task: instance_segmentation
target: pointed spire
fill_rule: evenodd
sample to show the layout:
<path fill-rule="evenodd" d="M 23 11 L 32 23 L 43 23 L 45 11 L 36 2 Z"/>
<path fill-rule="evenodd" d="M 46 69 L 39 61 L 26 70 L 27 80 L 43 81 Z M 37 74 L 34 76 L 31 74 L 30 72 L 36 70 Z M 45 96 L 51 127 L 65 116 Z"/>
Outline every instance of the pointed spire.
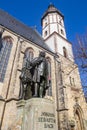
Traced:
<path fill-rule="evenodd" d="M 49 8 L 54 7 L 54 4 L 50 3 L 48 7 Z"/>
<path fill-rule="evenodd" d="M 64 17 L 60 11 L 53 5 L 55 4 L 50 3 L 48 7 L 48 8 L 43 15 L 41 20 L 47 15 L 50 13 L 55 13 L 55 12 L 62 16 L 64 19 Z"/>

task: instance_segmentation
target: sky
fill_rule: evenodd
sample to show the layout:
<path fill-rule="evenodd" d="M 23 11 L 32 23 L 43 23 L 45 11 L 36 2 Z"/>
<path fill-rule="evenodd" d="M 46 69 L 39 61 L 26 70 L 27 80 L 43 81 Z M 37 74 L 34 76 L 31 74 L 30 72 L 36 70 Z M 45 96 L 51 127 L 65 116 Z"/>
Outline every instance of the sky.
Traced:
<path fill-rule="evenodd" d="M 0 8 L 7 12 L 25 24 L 33 28 L 36 27 L 39 32 L 41 33 L 41 18 L 43 14 L 47 9 L 49 4 L 51 3 L 55 5 L 55 6 L 64 16 L 65 27 L 66 29 L 67 37 L 69 41 L 74 42 L 76 34 L 84 34 L 87 30 L 87 0 L 55 0 L 23 0 L 0 0 Z"/>

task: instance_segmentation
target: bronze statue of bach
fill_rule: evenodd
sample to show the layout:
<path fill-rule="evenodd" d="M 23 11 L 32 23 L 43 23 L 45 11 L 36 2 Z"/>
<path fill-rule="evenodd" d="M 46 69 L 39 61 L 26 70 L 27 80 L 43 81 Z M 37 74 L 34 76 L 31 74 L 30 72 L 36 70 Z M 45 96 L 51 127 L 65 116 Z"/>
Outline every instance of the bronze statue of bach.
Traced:
<path fill-rule="evenodd" d="M 27 99 L 31 98 L 32 97 L 38 97 L 43 98 L 45 96 L 47 88 L 48 89 L 50 85 L 50 79 L 47 77 L 49 77 L 48 70 L 48 63 L 46 57 L 45 59 L 45 55 L 46 55 L 44 51 L 41 51 L 39 54 L 39 56 L 30 61 L 28 59 L 25 66 L 25 67 L 22 68 L 21 77 L 20 75 L 21 87 L 19 97 L 26 100 Z"/>

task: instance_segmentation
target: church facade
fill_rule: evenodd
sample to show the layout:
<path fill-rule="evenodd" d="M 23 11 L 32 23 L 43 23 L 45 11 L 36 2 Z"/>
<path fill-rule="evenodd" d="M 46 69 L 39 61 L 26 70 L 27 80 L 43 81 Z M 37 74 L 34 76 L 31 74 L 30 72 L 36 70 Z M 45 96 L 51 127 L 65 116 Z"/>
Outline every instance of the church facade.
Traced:
<path fill-rule="evenodd" d="M 42 38 L 40 35 L 37 31 L 25 25 L 11 16 L 7 13 L 2 10 L 0 10 L 0 129 L 3 130 L 19 130 L 19 128 L 13 128 L 13 124 L 15 124 L 15 122 L 17 114 L 17 102 L 19 101 L 20 83 L 20 76 L 24 60 L 25 55 L 30 58 L 30 60 L 34 58 L 34 57 L 38 57 L 40 51 L 45 51 L 47 60 L 48 60 L 49 70 L 49 77 L 51 80 L 51 86 L 46 92 L 46 94 L 44 98 L 54 102 L 54 109 L 56 117 L 56 129 L 59 130 L 86 130 L 87 128 L 87 106 L 82 89 L 81 82 L 78 69 L 78 66 L 75 64 L 72 49 L 72 44 L 67 40 L 65 27 L 64 24 L 64 17 L 60 11 L 53 6 L 55 5 L 49 5 L 48 8 L 43 15 L 41 20 L 42 28 Z"/>

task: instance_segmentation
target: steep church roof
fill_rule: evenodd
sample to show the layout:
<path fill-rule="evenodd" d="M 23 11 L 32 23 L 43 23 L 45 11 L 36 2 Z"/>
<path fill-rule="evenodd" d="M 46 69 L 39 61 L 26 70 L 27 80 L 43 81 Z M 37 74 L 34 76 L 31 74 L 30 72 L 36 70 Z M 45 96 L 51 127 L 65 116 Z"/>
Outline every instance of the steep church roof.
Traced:
<path fill-rule="evenodd" d="M 45 44 L 43 39 L 37 31 L 25 25 L 10 15 L 6 12 L 0 9 L 0 25 L 1 25 L 5 27 L 19 35 L 27 39 L 28 40 L 29 40 L 35 43 L 45 49 L 49 51 L 51 51 L 49 47 Z"/>
<path fill-rule="evenodd" d="M 51 13 L 55 13 L 55 12 L 62 16 L 64 18 L 63 14 L 52 4 L 51 3 L 48 7 L 48 8 L 45 12 L 42 17 L 42 20 L 47 14 Z"/>

